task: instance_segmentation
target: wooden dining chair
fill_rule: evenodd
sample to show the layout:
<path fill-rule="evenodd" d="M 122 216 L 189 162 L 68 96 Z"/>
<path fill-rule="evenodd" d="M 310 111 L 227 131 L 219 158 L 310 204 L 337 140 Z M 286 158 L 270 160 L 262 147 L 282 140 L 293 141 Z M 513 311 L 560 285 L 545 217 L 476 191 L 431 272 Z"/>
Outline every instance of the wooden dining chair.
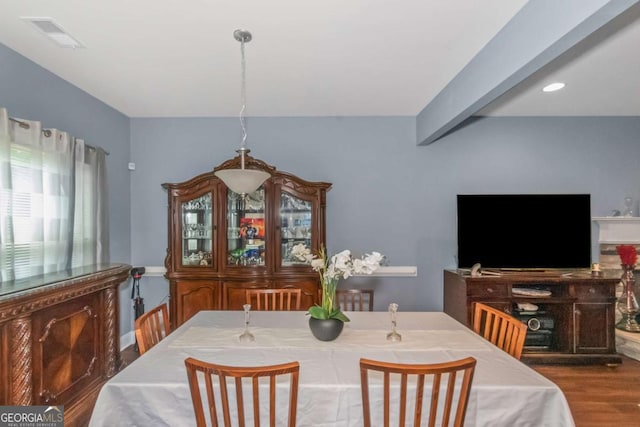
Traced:
<path fill-rule="evenodd" d="M 302 293 L 301 289 L 287 288 L 281 289 L 247 289 L 245 294 L 246 298 L 246 303 L 251 305 L 251 310 L 263 311 L 286 310 L 284 311 L 300 310 Z"/>
<path fill-rule="evenodd" d="M 337 303 L 341 310 L 346 311 L 373 311 L 374 291 L 371 289 L 340 289 L 336 291 L 336 297 Z"/>
<path fill-rule="evenodd" d="M 293 362 L 276 365 L 249 367 L 233 367 L 214 364 L 188 357 L 185 362 L 190 390 L 194 408 L 197 427 L 203 427 L 207 425 L 198 376 L 203 376 L 206 392 L 206 405 L 208 409 L 208 417 L 213 427 L 219 426 L 221 415 L 224 427 L 232 427 L 232 411 L 237 421 L 233 426 L 244 427 L 246 421 L 251 425 L 259 426 L 261 418 L 260 407 L 260 397 L 266 397 L 264 384 L 268 384 L 269 427 L 281 426 L 285 425 L 283 421 L 277 420 L 276 413 L 276 390 L 283 392 L 283 387 L 276 387 L 277 377 L 289 378 L 288 399 L 288 427 L 295 427 L 296 423 L 299 371 L 299 362 Z M 244 398 L 250 394 L 243 394 L 243 388 L 246 384 L 248 389 L 250 384 L 251 391 L 251 408 L 253 408 L 253 423 L 246 419 Z M 227 378 L 233 385 L 235 390 L 228 390 Z M 217 385 L 220 394 L 213 392 Z M 277 402 L 284 402 L 281 396 Z M 235 405 L 235 412 L 231 407 Z M 236 404 L 232 405 L 234 399 Z"/>
<path fill-rule="evenodd" d="M 142 355 L 169 334 L 170 330 L 168 313 L 166 304 L 161 304 L 138 317 L 135 321 L 135 334 L 140 354 Z"/>
<path fill-rule="evenodd" d="M 428 412 L 428 426 L 449 426 L 452 419 L 454 427 L 463 427 L 477 359 L 469 357 L 464 359 L 434 364 L 406 364 L 385 362 L 361 358 L 360 363 L 362 399 L 363 409 L 364 427 L 372 427 L 371 407 L 382 409 L 384 427 L 388 427 L 392 424 L 401 427 L 408 426 L 422 426 L 423 412 Z M 370 384 L 381 384 L 377 381 L 382 381 L 381 387 L 382 399 L 375 399 L 371 406 L 370 394 Z M 397 422 L 391 422 L 391 406 L 397 407 Z M 381 372 L 382 376 L 375 380 L 372 371 Z M 407 406 L 413 407 L 413 415 L 407 413 Z M 410 379 L 412 384 L 415 378 L 415 390 L 409 387 Z M 409 404 L 410 397 L 414 403 Z M 426 406 L 424 400 L 428 399 Z M 453 417 L 451 417 L 454 406 Z"/>
<path fill-rule="evenodd" d="M 502 311 L 482 303 L 475 302 L 473 310 L 473 331 L 480 335 L 498 347 L 515 357 L 520 360 L 524 345 L 528 327 L 520 320 Z"/>

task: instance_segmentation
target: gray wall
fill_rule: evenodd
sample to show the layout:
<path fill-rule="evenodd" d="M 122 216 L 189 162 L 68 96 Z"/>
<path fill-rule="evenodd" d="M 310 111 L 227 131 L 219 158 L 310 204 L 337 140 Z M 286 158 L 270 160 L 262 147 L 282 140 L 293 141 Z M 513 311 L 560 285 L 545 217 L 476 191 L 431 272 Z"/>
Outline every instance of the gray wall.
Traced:
<path fill-rule="evenodd" d="M 442 269 L 455 266 L 456 239 L 455 196 L 459 193 L 570 193 L 592 193 L 592 215 L 605 216 L 613 209 L 622 209 L 624 197 L 640 198 L 640 137 L 640 118 L 495 118 L 474 120 L 432 145 L 417 148 L 414 117 L 350 118 L 248 118 L 249 145 L 255 156 L 281 169 L 311 180 L 333 182 L 333 188 L 328 194 L 327 235 L 330 252 L 348 248 L 358 252 L 377 250 L 387 255 L 390 265 L 417 265 L 417 278 L 353 278 L 349 282 L 375 287 L 377 309 L 384 309 L 389 302 L 396 301 L 402 310 L 437 310 L 442 308 Z M 108 160 L 111 195 L 111 260 L 146 266 L 162 266 L 167 244 L 167 194 L 161 187 L 162 182 L 179 182 L 209 170 L 234 155 L 241 139 L 238 118 L 130 119 L 0 44 L 0 103 L 14 116 L 41 120 L 45 126 L 63 129 L 111 152 Z M 147 307 L 152 307 L 168 296 L 168 284 L 163 277 L 144 277 L 140 283 Z M 128 282 L 121 289 L 121 334 L 131 331 L 131 307 Z M 136 170 L 130 173 L 126 168 L 128 160 L 136 162 Z"/>
<path fill-rule="evenodd" d="M 110 261 L 129 263 L 131 256 L 130 238 L 131 234 L 130 223 L 131 208 L 130 201 L 130 176 L 127 167 L 130 146 L 129 137 L 129 118 L 10 49 L 0 43 L 0 107 L 6 108 L 12 117 L 41 121 L 45 128 L 56 128 L 67 132 L 76 137 L 84 139 L 90 145 L 103 147 L 110 154 L 107 158 L 110 212 Z M 130 321 L 130 309 L 121 310 L 121 322 L 127 326 Z M 126 287 L 128 283 L 121 286 L 120 298 L 128 298 Z"/>
<path fill-rule="evenodd" d="M 605 216 L 613 209 L 622 209 L 624 196 L 639 197 L 640 118 L 491 118 L 477 119 L 432 145 L 424 147 L 415 146 L 415 118 L 400 117 L 368 118 L 249 118 L 249 145 L 255 156 L 277 167 L 308 179 L 333 182 L 327 198 L 327 237 L 330 253 L 347 247 L 357 252 L 377 250 L 386 254 L 391 265 L 418 265 L 418 278 L 382 278 L 350 279 L 376 287 L 376 309 L 384 309 L 389 302 L 396 301 L 402 310 L 442 310 L 442 269 L 456 266 L 456 232 L 455 195 L 461 193 L 592 193 L 592 215 Z M 206 171 L 232 156 L 239 143 L 239 125 L 237 119 L 131 119 L 131 153 L 138 166 L 132 177 L 132 194 L 140 200 L 132 209 L 133 257 L 137 265 L 161 265 L 165 254 L 167 193 L 159 186 L 163 182 L 179 182 Z M 160 277 L 146 280 L 145 294 L 157 302 L 168 294 L 167 284 Z M 594 227 L 594 258 L 597 234 Z"/>

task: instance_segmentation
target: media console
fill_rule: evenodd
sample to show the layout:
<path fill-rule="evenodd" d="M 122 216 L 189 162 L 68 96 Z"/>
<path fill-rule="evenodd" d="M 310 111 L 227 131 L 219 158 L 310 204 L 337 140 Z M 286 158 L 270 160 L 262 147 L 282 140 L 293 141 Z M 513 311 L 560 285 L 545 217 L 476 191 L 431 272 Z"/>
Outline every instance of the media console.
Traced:
<path fill-rule="evenodd" d="M 444 311 L 468 327 L 472 326 L 472 306 L 475 301 L 495 307 L 522 319 L 529 327 L 522 358 L 523 362 L 535 364 L 596 364 L 619 365 L 622 361 L 615 348 L 615 288 L 620 278 L 616 276 L 604 276 L 593 277 L 588 270 L 564 272 L 509 271 L 494 275 L 471 276 L 455 270 L 444 270 Z"/>

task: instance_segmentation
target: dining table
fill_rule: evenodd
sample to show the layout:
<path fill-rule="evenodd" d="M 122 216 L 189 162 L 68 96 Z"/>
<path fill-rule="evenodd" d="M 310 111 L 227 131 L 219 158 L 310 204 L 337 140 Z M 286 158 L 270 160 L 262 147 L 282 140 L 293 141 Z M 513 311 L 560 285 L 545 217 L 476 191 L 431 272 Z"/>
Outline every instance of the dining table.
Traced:
<path fill-rule="evenodd" d="M 464 426 L 505 427 L 523 426 L 552 427 L 574 426 L 573 418 L 565 396 L 558 386 L 523 363 L 490 343 L 448 315 L 442 312 L 397 312 L 396 329 L 401 336 L 401 341 L 387 341 L 387 334 L 393 329 L 388 312 L 345 312 L 351 322 L 346 322 L 340 336 L 332 341 L 322 341 L 315 339 L 309 328 L 308 317 L 304 311 L 256 311 L 250 313 L 249 331 L 255 336 L 254 342 L 240 342 L 239 338 L 245 327 L 244 311 L 201 311 L 195 315 L 109 380 L 100 391 L 89 426 L 192 426 L 196 423 L 184 360 L 190 357 L 213 363 L 234 366 L 259 366 L 298 361 L 300 365 L 297 412 L 297 426 L 344 427 L 363 425 L 361 383 L 359 360 L 365 358 L 396 363 L 418 364 L 439 363 L 472 356 L 477 360 Z M 371 394 L 378 393 L 378 397 L 372 397 L 372 425 L 382 425 L 380 406 L 382 391 L 381 381 L 370 381 Z M 278 411 L 278 425 L 286 425 L 286 406 Z"/>

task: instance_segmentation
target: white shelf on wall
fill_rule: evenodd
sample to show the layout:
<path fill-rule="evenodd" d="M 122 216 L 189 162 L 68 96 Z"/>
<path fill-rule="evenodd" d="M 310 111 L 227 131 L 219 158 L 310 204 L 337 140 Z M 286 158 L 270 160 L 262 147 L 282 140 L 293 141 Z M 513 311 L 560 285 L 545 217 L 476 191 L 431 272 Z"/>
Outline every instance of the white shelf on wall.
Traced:
<path fill-rule="evenodd" d="M 145 275 L 148 276 L 154 277 L 159 276 L 163 276 L 166 272 L 166 268 L 162 266 L 146 266 L 145 269 Z"/>
<path fill-rule="evenodd" d="M 364 277 L 368 276 L 377 277 L 417 277 L 417 266 L 381 266 L 380 268 L 370 275 L 355 275 Z M 159 276 L 163 276 L 166 272 L 165 267 L 159 266 L 145 266 L 145 275 L 150 277 Z"/>
<path fill-rule="evenodd" d="M 369 275 L 364 274 L 362 275 L 354 275 L 359 276 L 390 277 L 417 277 L 417 266 L 380 266 L 376 271 Z"/>

